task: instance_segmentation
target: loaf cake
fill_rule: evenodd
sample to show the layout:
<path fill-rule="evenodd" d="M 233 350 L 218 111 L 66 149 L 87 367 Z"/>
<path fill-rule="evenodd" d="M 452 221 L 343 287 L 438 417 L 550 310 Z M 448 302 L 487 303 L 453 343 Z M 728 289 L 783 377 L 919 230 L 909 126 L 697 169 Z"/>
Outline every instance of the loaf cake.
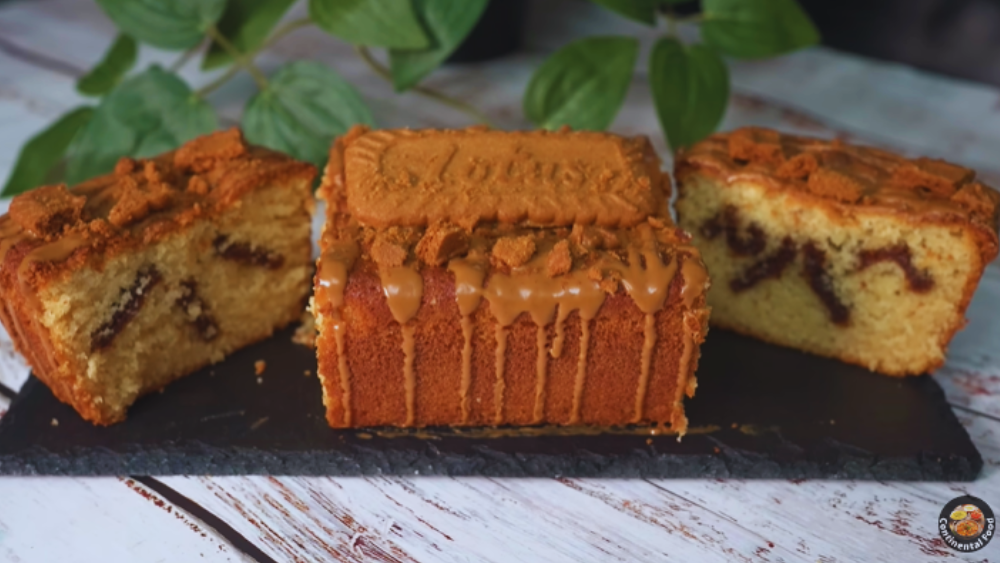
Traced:
<path fill-rule="evenodd" d="M 998 192 L 975 180 L 973 171 L 944 161 L 925 158 L 909 159 L 877 149 L 786 135 L 766 129 L 747 128 L 713 136 L 679 154 L 676 164 L 678 224 L 692 233 L 715 282 L 709 296 L 713 324 L 775 343 L 834 358 L 889 375 L 900 376 L 928 372 L 943 364 L 948 343 L 965 322 L 964 313 L 986 265 L 997 255 Z"/>
<path fill-rule="evenodd" d="M 334 143 L 319 193 L 327 202 L 327 219 L 321 239 L 312 309 L 316 317 L 318 366 L 331 427 L 399 426 L 602 425 L 656 424 L 682 434 L 687 424 L 681 399 L 694 394 L 699 347 L 707 331 L 706 271 L 697 251 L 667 215 L 670 183 L 647 139 L 588 132 L 506 132 L 477 128 L 461 130 L 369 130 L 359 126 Z"/>
<path fill-rule="evenodd" d="M 64 185 L 44 186 L 16 197 L 0 221 L 0 290 L 3 300 L 0 319 L 36 376 L 86 419 L 101 426 L 121 421 L 135 399 L 269 334 L 277 328 L 299 318 L 308 297 L 312 278 L 310 220 L 314 203 L 311 190 L 315 167 L 265 149 L 248 146 L 237 129 L 196 138 L 173 152 L 147 159 L 121 158 L 113 173 L 68 188 Z"/>

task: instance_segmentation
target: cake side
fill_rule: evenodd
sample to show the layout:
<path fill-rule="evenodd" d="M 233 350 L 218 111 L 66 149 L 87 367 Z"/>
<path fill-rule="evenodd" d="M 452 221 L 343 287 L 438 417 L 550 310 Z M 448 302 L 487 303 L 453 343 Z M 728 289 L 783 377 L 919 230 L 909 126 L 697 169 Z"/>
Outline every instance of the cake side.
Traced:
<path fill-rule="evenodd" d="M 367 225 L 354 216 L 348 192 L 350 167 L 343 165 L 354 143 L 370 134 L 358 129 L 335 143 L 320 192 L 327 201 L 328 218 L 321 241 L 313 310 L 318 328 L 317 351 L 329 424 L 336 427 L 385 425 L 408 426 L 445 425 L 458 426 L 558 424 L 622 425 L 633 423 L 664 423 L 683 434 L 686 425 L 681 398 L 694 393 L 698 349 L 707 329 L 706 274 L 698 253 L 662 212 L 647 214 L 640 223 L 626 228 L 606 228 L 591 224 L 540 227 L 525 219 L 510 223 L 478 220 L 464 226 L 447 219 L 416 226 Z"/>
<path fill-rule="evenodd" d="M 0 286 L 4 301 L 3 323 L 37 375 L 61 399 L 94 423 L 109 424 L 124 419 L 126 409 L 136 398 L 258 339 L 299 317 L 308 293 L 312 269 L 309 218 L 312 210 L 311 167 L 281 157 L 244 146 L 237 154 L 186 170 L 172 163 L 176 153 L 149 161 L 172 182 L 163 182 L 170 204 L 154 209 L 139 203 L 130 222 L 117 225 L 110 217 L 120 202 L 137 199 L 133 189 L 147 194 L 157 189 L 133 177 L 148 174 L 145 162 L 123 161 L 115 175 L 99 178 L 74 188 L 45 188 L 19 196 L 12 204 L 10 215 L 0 219 L 2 255 Z M 57 201 L 75 197 L 80 213 L 66 216 Z M 54 227 L 35 236 L 30 228 L 47 222 Z M 199 183 L 194 193 L 184 188 Z"/>
<path fill-rule="evenodd" d="M 920 374 L 942 365 L 949 341 L 965 323 L 964 313 L 986 265 L 997 254 L 996 193 L 973 180 L 972 173 L 951 164 L 908 160 L 881 151 L 784 136 L 763 135 L 775 145 L 785 152 L 759 155 L 747 146 L 747 132 L 716 136 L 681 156 L 677 164 L 679 225 L 692 232 L 715 283 L 709 294 L 713 324 L 772 342 L 839 359 L 890 375 Z M 933 170 L 921 177 L 912 171 L 921 167 Z M 812 163 L 799 171 L 795 160 Z"/>
<path fill-rule="evenodd" d="M 377 264 L 362 255 L 351 271 L 344 290 L 340 321 L 334 321 L 333 307 L 321 298 L 313 303 L 319 329 L 317 350 L 329 421 L 332 426 L 459 426 L 557 424 L 621 425 L 631 423 L 664 423 L 681 432 L 687 427 L 680 401 L 683 393 L 694 394 L 698 348 L 706 333 L 708 311 L 703 292 L 691 288 L 703 282 L 701 265 L 693 262 L 671 279 L 663 307 L 647 317 L 620 284 L 602 297 L 596 312 L 566 311 L 552 300 L 548 324 L 539 325 L 526 310 L 504 327 L 491 307 L 503 306 L 484 297 L 469 314 L 463 316 L 456 293 L 456 273 L 444 267 L 419 267 L 422 289 L 419 310 L 407 324 L 413 327 L 412 344 L 407 346 L 403 328 L 390 310 Z M 412 357 L 412 412 L 408 411 L 406 366 L 408 346 Z M 488 292 L 494 279 L 487 274 L 481 287 Z M 687 253 L 677 261 L 698 260 Z M 344 342 L 336 343 L 338 324 Z"/>

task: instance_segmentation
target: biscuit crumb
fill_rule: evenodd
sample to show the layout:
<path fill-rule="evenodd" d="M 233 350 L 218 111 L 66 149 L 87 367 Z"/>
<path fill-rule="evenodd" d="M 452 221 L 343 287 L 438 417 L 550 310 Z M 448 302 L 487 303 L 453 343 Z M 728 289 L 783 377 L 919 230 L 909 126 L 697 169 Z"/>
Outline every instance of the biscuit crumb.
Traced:
<path fill-rule="evenodd" d="M 1000 194 L 993 190 L 988 188 L 978 182 L 968 184 L 962 187 L 951 196 L 951 201 L 956 203 L 966 209 L 971 213 L 987 219 L 991 218 L 997 205 L 1000 204 Z"/>
<path fill-rule="evenodd" d="M 136 161 L 129 157 L 121 157 L 116 164 L 114 170 L 114 175 L 127 175 L 133 173 L 136 168 Z"/>
<path fill-rule="evenodd" d="M 86 198 L 82 196 L 77 196 L 69 192 L 65 184 L 40 187 L 14 197 L 9 208 L 9 215 L 14 222 L 34 236 L 42 238 L 60 233 L 65 226 L 74 224 L 80 221 Z"/>
<path fill-rule="evenodd" d="M 646 442 L 647 445 L 652 445 L 653 441 L 652 438 L 647 438 L 645 442 Z"/>
<path fill-rule="evenodd" d="M 927 158 L 918 158 L 898 167 L 894 172 L 892 182 L 897 185 L 908 189 L 924 188 L 936 194 L 946 197 L 950 197 L 958 190 L 959 186 L 972 180 L 975 174 L 972 170 L 940 160 Z"/>
<path fill-rule="evenodd" d="M 263 360 L 257 360 L 254 364 L 255 375 L 259 375 L 263 374 L 266 368 L 266 362 Z"/>
<path fill-rule="evenodd" d="M 721 451 L 719 447 L 713 447 L 713 450 L 715 454 L 719 454 Z"/>
<path fill-rule="evenodd" d="M 809 153 L 801 153 L 784 163 L 777 169 L 776 174 L 779 178 L 797 180 L 805 180 L 814 172 L 819 168 L 819 164 L 815 156 Z"/>
<path fill-rule="evenodd" d="M 230 129 L 201 136 L 185 144 L 174 153 L 174 165 L 179 168 L 199 173 L 208 171 L 214 166 L 216 162 L 234 159 L 244 155 L 248 152 L 246 144 L 239 129 L 234 127 Z"/>
<path fill-rule="evenodd" d="M 307 369 L 308 370 L 304 370 L 304 375 L 305 377 L 309 377 L 312 375 L 312 371 Z"/>
<path fill-rule="evenodd" d="M 834 199 L 846 203 L 854 203 L 861 199 L 867 189 L 862 179 L 847 173 L 827 168 L 819 168 L 810 175 L 806 185 L 809 192 L 819 196 Z"/>
<path fill-rule="evenodd" d="M 59 426 L 59 422 L 57 418 L 52 418 L 50 424 L 53 427 L 57 427 Z"/>
<path fill-rule="evenodd" d="M 256 380 L 258 385 L 262 385 L 263 381 L 263 378 L 258 376 Z"/>
<path fill-rule="evenodd" d="M 377 236 L 372 244 L 370 252 L 374 262 L 380 266 L 385 267 L 398 267 L 403 265 L 408 255 L 407 249 L 381 236 Z"/>
<path fill-rule="evenodd" d="M 497 261 L 511 268 L 522 266 L 530 260 L 536 251 L 536 246 L 532 236 L 523 236 L 519 237 L 504 237 L 499 239 L 492 248 L 492 257 Z"/>
<path fill-rule="evenodd" d="M 776 131 L 752 127 L 748 127 L 731 132 L 728 142 L 729 155 L 731 159 L 767 164 L 782 164 L 785 160 L 785 153 L 781 143 L 780 134 Z"/>
<path fill-rule="evenodd" d="M 546 260 L 546 271 L 549 277 L 557 277 L 566 273 L 572 269 L 573 259 L 570 251 L 569 242 L 563 239 L 555 245 Z"/>
<path fill-rule="evenodd" d="M 415 250 L 419 259 L 428 265 L 439 266 L 456 256 L 463 254 L 469 250 L 469 237 L 465 230 L 459 227 L 440 220 L 432 224 L 427 228 L 426 232 L 417 245 Z"/>

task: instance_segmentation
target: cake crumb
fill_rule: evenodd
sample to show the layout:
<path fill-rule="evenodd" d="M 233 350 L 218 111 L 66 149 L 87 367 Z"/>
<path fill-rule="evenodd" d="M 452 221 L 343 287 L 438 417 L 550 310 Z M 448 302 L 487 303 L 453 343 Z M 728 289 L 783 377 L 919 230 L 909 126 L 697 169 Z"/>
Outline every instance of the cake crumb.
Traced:
<path fill-rule="evenodd" d="M 713 447 L 713 450 L 715 454 L 719 454 L 721 451 L 719 447 Z"/>
<path fill-rule="evenodd" d="M 310 348 L 315 348 L 317 335 L 314 316 L 307 310 L 301 317 L 300 324 L 293 333 L 291 339 L 293 343 Z"/>
<path fill-rule="evenodd" d="M 310 377 L 312 374 L 311 370 L 307 370 L 304 370 L 304 376 L 306 377 Z"/>
<path fill-rule="evenodd" d="M 830 422 L 831 425 L 835 425 L 836 423 L 834 419 L 831 419 Z"/>
<path fill-rule="evenodd" d="M 57 427 L 59 426 L 59 422 L 57 418 L 52 418 L 50 423 L 52 427 Z"/>
<path fill-rule="evenodd" d="M 497 261 L 511 268 L 522 266 L 536 253 L 536 246 L 532 237 L 527 235 L 519 237 L 504 237 L 499 239 L 492 248 L 492 257 Z"/>
<path fill-rule="evenodd" d="M 648 445 L 652 445 L 653 441 L 652 438 L 647 438 L 646 440 L 646 444 Z"/>
<path fill-rule="evenodd" d="M 731 424 L 731 428 L 734 429 L 738 428 L 738 423 L 734 422 Z"/>
<path fill-rule="evenodd" d="M 262 360 L 256 360 L 254 366 L 255 374 L 259 376 L 265 371 L 266 367 L 266 361 Z"/>
<path fill-rule="evenodd" d="M 258 376 L 256 380 L 258 385 L 262 385 L 263 381 L 263 378 Z"/>

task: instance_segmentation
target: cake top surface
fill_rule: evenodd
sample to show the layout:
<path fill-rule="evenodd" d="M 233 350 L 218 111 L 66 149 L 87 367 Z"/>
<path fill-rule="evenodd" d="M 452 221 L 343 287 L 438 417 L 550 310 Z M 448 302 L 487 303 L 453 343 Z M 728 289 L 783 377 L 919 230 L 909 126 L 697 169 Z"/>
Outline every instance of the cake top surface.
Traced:
<path fill-rule="evenodd" d="M 295 179 L 310 180 L 315 174 L 314 167 L 273 151 L 246 144 L 238 128 L 197 137 L 176 150 L 148 159 L 121 158 L 112 173 L 97 177 L 69 188 L 64 184 L 43 186 L 16 196 L 12 201 L 8 213 L 0 218 L 0 265 L 7 266 L 7 256 L 14 247 L 31 247 L 30 251 L 17 254 L 50 271 L 57 269 L 51 263 L 69 262 L 68 267 L 93 255 L 106 258 L 139 244 L 149 244 L 198 220 L 226 211 L 255 188 Z"/>
<path fill-rule="evenodd" d="M 808 194 L 818 199 L 849 206 L 883 208 L 915 214 L 956 218 L 996 232 L 1000 205 L 1000 194 L 976 180 L 972 170 L 941 160 L 926 158 L 909 159 L 896 154 L 874 148 L 849 145 L 837 140 L 829 141 L 783 134 L 769 129 L 747 127 L 730 132 L 714 135 L 681 153 L 677 160 L 677 174 L 679 181 L 691 170 L 714 172 L 729 183 L 750 179 L 764 179 L 772 186 Z"/>
<path fill-rule="evenodd" d="M 341 177 L 350 214 L 363 224 L 378 227 L 428 225 L 443 219 L 468 228 L 481 221 L 556 226 L 591 224 L 606 226 L 628 226 L 638 224 L 657 210 L 669 185 L 649 141 L 644 137 L 627 138 L 604 133 L 559 131 L 496 131 L 481 127 L 458 130 L 378 130 L 356 127 L 333 146 L 329 173 Z"/>

